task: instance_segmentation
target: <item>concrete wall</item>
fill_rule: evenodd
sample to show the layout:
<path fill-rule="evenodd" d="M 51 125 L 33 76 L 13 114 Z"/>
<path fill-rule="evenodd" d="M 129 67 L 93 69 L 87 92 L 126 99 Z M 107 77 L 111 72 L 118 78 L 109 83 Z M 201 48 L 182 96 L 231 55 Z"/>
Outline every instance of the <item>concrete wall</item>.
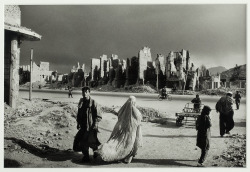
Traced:
<path fill-rule="evenodd" d="M 21 24 L 21 12 L 19 6 L 13 5 L 5 5 L 5 10 L 4 15 L 5 19 L 4 17 L 6 23 L 13 25 L 15 25 L 20 26 Z"/>

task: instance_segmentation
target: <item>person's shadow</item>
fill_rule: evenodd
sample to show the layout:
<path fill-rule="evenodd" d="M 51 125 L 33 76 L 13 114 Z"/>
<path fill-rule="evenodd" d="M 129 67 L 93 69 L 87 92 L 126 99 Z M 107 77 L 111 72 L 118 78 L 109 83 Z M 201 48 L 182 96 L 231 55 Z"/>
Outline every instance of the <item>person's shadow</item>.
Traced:
<path fill-rule="evenodd" d="M 12 142 L 17 144 L 21 147 L 25 149 L 30 153 L 41 158 L 45 158 L 50 161 L 63 161 L 70 160 L 74 163 L 75 163 L 80 160 L 81 160 L 82 156 L 82 155 L 72 150 L 61 150 L 54 148 L 50 147 L 47 145 L 43 145 L 35 146 L 28 143 L 23 140 L 11 137 L 6 137 L 3 139 L 8 140 L 12 140 Z"/>
<path fill-rule="evenodd" d="M 45 158 L 49 161 L 62 161 L 71 160 L 71 162 L 80 165 L 85 165 L 96 166 L 113 164 L 122 163 L 120 162 L 105 162 L 98 158 L 87 163 L 83 163 L 81 162 L 82 154 L 77 153 L 72 150 L 61 150 L 54 148 L 50 147 L 47 145 L 42 145 L 36 146 L 29 144 L 23 140 L 11 137 L 6 137 L 3 139 L 8 140 L 12 140 L 12 142 L 17 144 L 21 147 L 25 149 L 30 153 L 41 158 Z M 157 165 L 163 165 L 188 166 L 192 166 L 185 164 L 177 162 L 179 161 L 194 161 L 192 160 L 181 160 L 175 159 L 177 160 L 171 159 L 135 159 L 137 158 L 133 159 L 132 163 L 143 163 Z M 5 164 L 5 167 L 21 167 L 21 164 L 19 163 L 15 160 L 6 159 L 4 160 Z"/>
<path fill-rule="evenodd" d="M 111 163 L 109 162 L 105 162 L 98 158 L 94 160 L 92 158 L 90 162 L 86 163 L 81 162 L 83 156 L 82 153 L 75 152 L 72 150 L 62 150 L 55 148 L 49 147 L 48 145 L 42 144 L 38 146 L 35 146 L 28 143 L 23 140 L 11 137 L 6 137 L 3 139 L 7 140 L 11 140 L 14 143 L 19 145 L 20 147 L 25 149 L 30 153 L 41 158 L 45 158 L 49 161 L 64 161 L 71 160 L 72 163 L 80 165 L 88 165 L 92 166 L 107 165 Z M 5 162 L 6 166 L 4 167 L 21 167 L 21 164 L 19 163 L 15 160 L 5 159 Z M 118 162 L 111 162 L 114 163 L 120 163 Z"/>
<path fill-rule="evenodd" d="M 173 166 L 188 167 L 194 167 L 196 166 L 186 164 L 184 163 L 179 163 L 183 161 L 185 162 L 188 161 L 198 161 L 196 160 L 179 159 L 138 159 L 134 158 L 132 161 L 132 163 L 142 163 L 163 166 Z"/>

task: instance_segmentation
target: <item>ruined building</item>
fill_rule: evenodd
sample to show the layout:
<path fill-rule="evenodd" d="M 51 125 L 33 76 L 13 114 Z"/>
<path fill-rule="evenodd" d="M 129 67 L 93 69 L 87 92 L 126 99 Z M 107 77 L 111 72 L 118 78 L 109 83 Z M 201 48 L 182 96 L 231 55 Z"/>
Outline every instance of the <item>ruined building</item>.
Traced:
<path fill-rule="evenodd" d="M 15 5 L 5 5 L 4 8 L 4 102 L 5 102 L 12 107 L 15 108 L 19 93 L 19 74 L 20 52 L 20 46 L 22 41 L 37 41 L 41 40 L 41 35 L 40 35 L 29 29 L 25 27 L 21 26 L 21 14 L 20 7 Z"/>
<path fill-rule="evenodd" d="M 150 49 L 149 47 L 143 47 L 143 49 L 139 51 L 138 57 L 139 59 L 139 63 L 138 80 L 139 84 L 143 84 L 144 86 L 145 80 L 146 78 L 146 81 L 150 80 L 152 75 L 153 75 L 152 71 L 150 71 L 154 68 L 153 63 L 153 62 Z M 148 78 L 146 77 L 149 76 Z"/>
<path fill-rule="evenodd" d="M 112 54 L 110 58 L 107 58 L 107 55 L 103 55 L 98 58 L 92 58 L 91 63 L 91 73 L 90 77 L 91 79 L 90 86 L 95 87 L 93 86 L 109 84 L 117 88 L 125 86 L 132 85 L 136 84 L 139 85 L 149 84 L 158 88 L 161 88 L 165 86 L 172 88 L 175 86 L 178 89 L 194 90 L 198 88 L 199 80 L 199 71 L 190 61 L 190 56 L 189 52 L 185 50 L 181 50 L 180 52 L 170 52 L 166 57 L 161 54 L 157 54 L 155 61 L 153 61 L 150 48 L 148 47 L 143 47 L 139 52 L 137 57 L 127 58 L 127 60 L 120 60 L 117 55 Z"/>
<path fill-rule="evenodd" d="M 190 56 L 189 51 L 183 50 L 179 51 L 181 52 L 175 52 L 171 51 L 168 55 L 166 61 L 166 86 L 170 88 L 176 87 L 177 89 L 194 90 L 195 90 L 198 84 L 198 74 L 199 76 L 198 69 L 192 64 L 194 63 L 190 64 Z"/>
<path fill-rule="evenodd" d="M 80 87 L 84 86 L 86 81 L 85 74 L 85 65 L 84 63 L 81 67 L 78 61 L 77 66 L 78 67 L 73 66 L 73 68 L 72 68 L 70 73 L 67 75 L 63 75 L 62 78 L 62 82 L 64 83 L 68 83 L 68 86 L 75 87 Z"/>
<path fill-rule="evenodd" d="M 33 62 L 32 75 L 32 82 L 38 82 L 36 81 L 45 82 L 49 82 L 51 80 L 55 80 L 55 78 L 51 76 L 53 71 L 51 71 L 49 69 L 49 62 L 41 62 L 37 66 L 35 62 Z M 30 78 L 30 76 L 28 75 L 29 76 L 24 75 L 27 73 L 29 74 L 30 72 L 30 65 L 24 65 L 20 66 L 20 68 L 21 72 L 22 71 L 24 76 L 28 78 L 23 78 L 24 82 L 29 82 Z"/>
<path fill-rule="evenodd" d="M 109 84 L 115 87 L 119 87 L 124 86 L 126 77 L 126 69 L 127 67 L 126 62 L 127 61 L 118 59 L 118 56 L 114 54 L 113 53 L 109 59 L 107 56 L 108 55 L 101 55 L 99 59 L 97 58 L 92 58 L 91 61 L 90 85 L 93 87 L 93 86 Z"/>

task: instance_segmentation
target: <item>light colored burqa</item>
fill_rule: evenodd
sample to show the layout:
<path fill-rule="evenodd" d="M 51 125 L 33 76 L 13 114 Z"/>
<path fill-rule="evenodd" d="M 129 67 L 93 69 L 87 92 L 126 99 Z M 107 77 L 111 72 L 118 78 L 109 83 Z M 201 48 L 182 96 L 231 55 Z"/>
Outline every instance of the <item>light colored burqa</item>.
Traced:
<path fill-rule="evenodd" d="M 101 146 L 101 148 L 96 151 L 100 156 L 103 160 L 108 162 L 115 161 L 123 160 L 126 162 L 130 163 L 133 157 L 137 154 L 138 148 L 142 146 L 142 141 L 141 124 L 142 116 L 138 109 L 136 107 L 136 99 L 134 96 L 130 96 L 128 100 L 126 102 L 121 108 L 118 113 L 118 120 L 114 128 L 108 141 Z"/>

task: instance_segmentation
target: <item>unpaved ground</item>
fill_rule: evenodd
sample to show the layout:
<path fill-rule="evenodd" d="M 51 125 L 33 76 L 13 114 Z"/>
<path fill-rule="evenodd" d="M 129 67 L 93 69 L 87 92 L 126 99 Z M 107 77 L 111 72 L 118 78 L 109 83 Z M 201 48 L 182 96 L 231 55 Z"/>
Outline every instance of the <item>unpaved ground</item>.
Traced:
<path fill-rule="evenodd" d="M 4 159 L 5 167 L 59 167 L 93 167 L 98 168 L 109 167 L 195 167 L 197 164 L 197 160 L 200 155 L 200 150 L 195 146 L 196 140 L 196 132 L 192 125 L 192 120 L 183 126 L 179 127 L 175 126 L 175 117 L 167 114 L 162 119 L 154 120 L 154 122 L 143 122 L 142 126 L 143 136 L 143 147 L 135 158 L 130 164 L 116 163 L 104 163 L 99 160 L 86 164 L 80 163 L 82 155 L 72 151 L 72 142 L 77 131 L 75 118 L 76 112 L 77 101 L 69 101 L 61 99 L 60 100 L 54 99 L 45 100 L 41 99 L 33 99 L 31 102 L 26 99 L 20 99 L 17 110 L 15 111 L 7 106 L 5 106 L 4 146 Z M 232 137 L 219 138 L 218 118 L 215 114 L 211 114 L 212 124 L 212 130 L 211 147 L 205 165 L 209 167 L 245 166 L 245 143 L 246 125 L 245 114 L 246 110 L 243 105 L 241 110 L 235 112 L 235 126 Z M 101 142 L 106 142 L 117 120 L 116 115 L 107 111 L 103 113 L 103 119 L 100 124 L 100 134 Z M 175 103 L 178 108 L 180 102 L 171 101 L 173 111 Z"/>

